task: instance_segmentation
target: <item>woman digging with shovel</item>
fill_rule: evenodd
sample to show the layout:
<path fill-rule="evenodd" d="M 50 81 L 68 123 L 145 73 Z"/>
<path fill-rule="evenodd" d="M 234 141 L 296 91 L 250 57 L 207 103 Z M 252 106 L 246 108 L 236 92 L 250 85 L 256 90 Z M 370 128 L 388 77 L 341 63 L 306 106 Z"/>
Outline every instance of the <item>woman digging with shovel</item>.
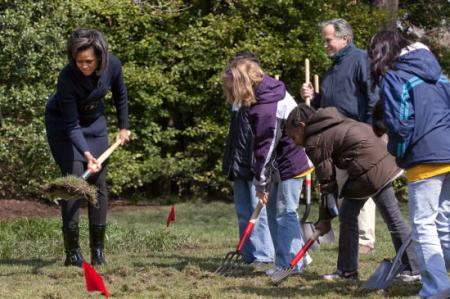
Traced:
<path fill-rule="evenodd" d="M 396 199 L 391 182 L 402 173 L 395 163 L 394 158 L 387 152 L 385 142 L 376 136 L 369 125 L 345 117 L 333 107 L 320 109 L 316 111 L 305 104 L 300 104 L 290 114 L 286 123 L 287 134 L 293 139 L 296 144 L 303 147 L 315 166 L 316 174 L 321 186 L 322 196 L 317 228 L 322 235 L 330 230 L 333 216 L 328 208 L 334 206 L 338 198 L 343 198 L 339 211 L 340 226 L 337 271 L 324 276 L 325 280 L 346 279 L 358 279 L 358 214 L 367 199 L 372 197 L 389 229 L 394 246 L 397 252 L 403 243 L 408 240 L 410 230 L 403 218 Z M 414 251 L 410 245 L 403 259 L 408 269 L 399 277 L 406 281 L 411 281 L 419 279 L 417 263 Z M 342 187 L 337 185 L 336 176 L 337 171 L 345 172 L 348 177 Z"/>
<path fill-rule="evenodd" d="M 107 92 L 111 90 L 117 113 L 119 131 L 117 137 L 121 144 L 127 143 L 129 137 L 128 124 L 128 104 L 127 93 L 123 78 L 122 67 L 119 59 L 108 53 L 108 45 L 102 33 L 93 29 L 78 29 L 70 36 L 67 46 L 67 51 L 69 62 L 60 72 L 55 94 L 49 98 L 45 112 L 45 122 L 48 141 L 53 157 L 64 175 L 72 174 L 79 177 L 87 169 L 93 174 L 87 181 L 97 186 L 98 206 L 88 204 L 91 259 L 92 265 L 99 265 L 105 263 L 104 246 L 104 241 L 106 226 L 106 218 L 108 202 L 106 180 L 106 165 L 100 165 L 96 158 L 108 148 L 108 141 L 107 125 L 105 116 L 104 99 Z M 66 255 L 65 266 L 81 266 L 83 261 L 79 243 L 79 219 L 80 199 L 61 201 L 62 221 L 62 228 Z"/>

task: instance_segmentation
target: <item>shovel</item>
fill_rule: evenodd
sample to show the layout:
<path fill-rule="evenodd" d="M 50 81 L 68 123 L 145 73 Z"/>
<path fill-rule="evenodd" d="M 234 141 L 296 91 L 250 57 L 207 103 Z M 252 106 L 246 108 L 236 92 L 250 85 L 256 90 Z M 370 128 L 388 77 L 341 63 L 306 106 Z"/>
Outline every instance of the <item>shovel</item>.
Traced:
<path fill-rule="evenodd" d="M 311 208 L 311 181 L 305 180 L 306 186 L 306 193 L 305 210 L 301 219 L 301 225 L 302 235 L 304 239 L 310 239 L 316 231 L 314 223 L 307 220 L 309 216 Z M 315 251 L 320 250 L 320 244 L 325 243 L 331 243 L 335 242 L 335 235 L 333 229 L 330 229 L 330 231 L 324 235 L 319 237 L 317 241 L 312 245 L 311 250 Z M 320 185 L 318 186 L 319 194 L 320 199 Z"/>
<path fill-rule="evenodd" d="M 242 236 L 239 242 L 235 251 L 228 252 L 220 265 L 216 270 L 215 273 L 226 276 L 233 274 L 239 267 L 242 263 L 242 256 L 241 252 L 246 241 L 250 235 L 254 227 L 254 226 L 258 219 L 261 211 L 264 205 L 259 201 L 255 208 L 253 212 Z"/>
<path fill-rule="evenodd" d="M 398 274 L 406 268 L 406 265 L 403 264 L 401 260 L 404 253 L 407 248 L 411 243 L 412 237 L 410 236 L 402 245 L 399 249 L 395 257 L 392 261 L 388 259 L 383 260 L 372 275 L 369 278 L 361 287 L 361 289 L 366 290 L 371 290 L 386 289 L 390 286 L 397 274 Z"/>
<path fill-rule="evenodd" d="M 313 223 L 307 220 L 309 216 L 311 208 L 311 181 L 310 176 L 306 178 L 305 183 L 306 196 L 305 205 L 305 209 L 300 223 L 301 231 L 304 240 L 311 238 L 316 231 L 315 227 Z M 320 245 L 319 242 L 316 242 L 312 245 L 311 250 L 316 251 L 320 249 Z"/>
<path fill-rule="evenodd" d="M 307 241 L 304 245 L 294 257 L 291 261 L 288 267 L 279 270 L 274 273 L 271 277 L 273 283 L 277 284 L 279 283 L 287 277 L 288 277 L 294 268 L 298 263 L 305 255 L 307 252 L 319 237 L 320 233 L 320 231 L 316 230 L 311 237 Z"/>
<path fill-rule="evenodd" d="M 95 205 L 97 204 L 97 188 L 91 185 L 86 181 L 92 174 L 91 170 L 86 170 L 81 177 L 79 177 L 72 175 L 68 175 L 54 180 L 43 187 L 43 191 L 51 197 L 53 198 L 72 199 L 84 198 L 92 204 Z M 121 143 L 121 142 L 118 138 L 115 143 L 110 146 L 97 160 L 100 165 L 104 162 Z"/>
<path fill-rule="evenodd" d="M 308 174 L 305 180 L 306 190 L 306 205 L 304 213 L 302 217 L 301 222 L 302 235 L 304 239 L 308 239 L 312 237 L 316 230 L 314 224 L 311 222 L 307 221 L 310 212 L 311 206 L 311 185 L 312 181 L 311 178 L 311 174 Z M 318 239 L 318 242 L 313 243 L 311 250 L 315 251 L 320 249 L 320 243 L 331 243 L 335 241 L 335 236 L 332 228 L 328 233 Z M 308 58 L 305 58 L 305 83 L 310 83 L 310 62 Z M 314 75 L 314 88 L 315 92 L 319 93 L 319 77 L 316 75 Z M 306 98 L 305 101 L 308 106 L 310 106 L 311 98 Z M 320 197 L 320 185 L 318 185 L 319 189 L 319 199 Z"/>

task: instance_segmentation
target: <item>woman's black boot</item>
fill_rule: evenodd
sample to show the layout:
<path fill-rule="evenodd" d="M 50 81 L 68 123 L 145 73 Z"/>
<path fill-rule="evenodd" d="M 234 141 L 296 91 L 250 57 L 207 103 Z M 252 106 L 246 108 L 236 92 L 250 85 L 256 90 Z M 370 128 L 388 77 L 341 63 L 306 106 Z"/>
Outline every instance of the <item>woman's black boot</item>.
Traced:
<path fill-rule="evenodd" d="M 84 260 L 83 255 L 82 257 L 81 250 L 79 244 L 79 228 L 71 229 L 63 228 L 64 245 L 65 247 L 66 259 L 64 265 L 67 266 L 76 266 L 81 267 Z"/>
<path fill-rule="evenodd" d="M 104 241 L 106 229 L 106 225 L 91 225 L 90 228 L 90 237 L 91 259 L 91 264 L 94 265 L 101 265 L 105 263 L 106 262 L 105 258 L 104 249 Z"/>

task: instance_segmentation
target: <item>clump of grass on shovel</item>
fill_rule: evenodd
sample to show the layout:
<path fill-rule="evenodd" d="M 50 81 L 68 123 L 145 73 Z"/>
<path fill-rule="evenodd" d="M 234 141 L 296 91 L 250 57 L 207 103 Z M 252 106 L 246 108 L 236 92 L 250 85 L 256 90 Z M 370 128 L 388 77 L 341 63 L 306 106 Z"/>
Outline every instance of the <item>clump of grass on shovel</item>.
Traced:
<path fill-rule="evenodd" d="M 60 198 L 66 200 L 83 198 L 95 206 L 97 203 L 97 189 L 95 186 L 91 185 L 85 180 L 79 177 L 72 175 L 68 175 L 63 177 L 58 178 L 47 184 L 43 187 L 43 191 L 47 194 L 53 199 Z"/>
<path fill-rule="evenodd" d="M 56 179 L 45 186 L 43 191 L 49 195 L 53 198 L 61 198 L 66 200 L 83 198 L 92 204 L 96 206 L 97 204 L 97 189 L 86 181 L 92 173 L 88 168 L 81 177 L 70 175 Z M 103 152 L 97 160 L 98 164 L 101 165 L 112 153 L 121 143 L 121 140 L 119 138 L 104 152 Z M 130 133 L 128 130 L 128 137 Z"/>

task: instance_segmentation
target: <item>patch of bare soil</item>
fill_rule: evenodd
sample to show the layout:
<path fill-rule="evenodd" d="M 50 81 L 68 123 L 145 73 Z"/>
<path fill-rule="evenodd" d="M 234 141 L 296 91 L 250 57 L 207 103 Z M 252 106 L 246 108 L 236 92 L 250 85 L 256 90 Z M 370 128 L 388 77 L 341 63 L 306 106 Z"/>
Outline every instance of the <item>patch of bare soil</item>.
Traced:
<path fill-rule="evenodd" d="M 0 221 L 2 220 L 20 218 L 42 218 L 56 216 L 60 216 L 60 209 L 59 205 L 55 204 L 31 200 L 12 200 L 4 199 L 0 201 Z M 157 205 L 146 203 L 135 204 L 122 200 L 110 201 L 108 212 L 119 212 L 139 210 L 146 208 L 154 208 L 159 209 L 164 207 Z M 85 213 L 87 209 L 83 208 L 81 213 Z"/>

